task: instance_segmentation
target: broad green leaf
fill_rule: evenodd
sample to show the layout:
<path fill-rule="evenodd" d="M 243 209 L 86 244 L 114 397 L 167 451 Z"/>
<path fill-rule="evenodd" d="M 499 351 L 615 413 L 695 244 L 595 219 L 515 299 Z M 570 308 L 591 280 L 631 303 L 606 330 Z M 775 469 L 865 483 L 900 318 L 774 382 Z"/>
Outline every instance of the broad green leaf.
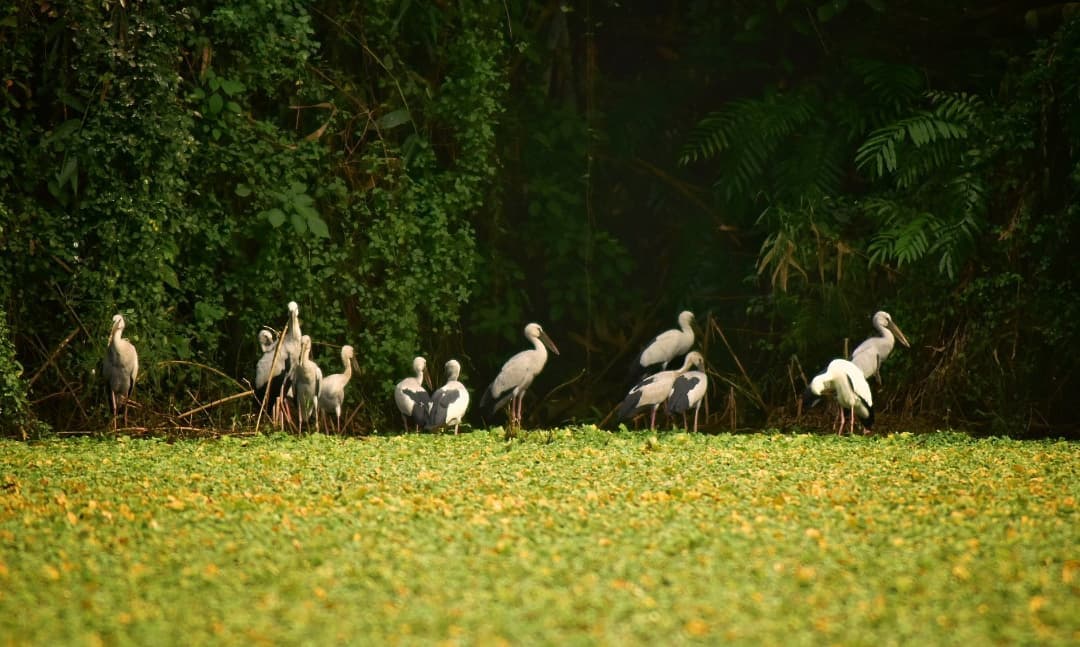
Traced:
<path fill-rule="evenodd" d="M 327 224 L 317 213 L 307 215 L 307 226 L 313 234 L 320 238 L 329 238 L 330 235 Z"/>
<path fill-rule="evenodd" d="M 298 213 L 293 212 L 288 215 L 296 233 L 301 235 L 307 232 L 307 220 Z"/>
<path fill-rule="evenodd" d="M 383 130 L 388 130 L 409 122 L 412 119 L 407 109 L 401 108 L 382 115 L 376 122 L 379 128 Z"/>
<path fill-rule="evenodd" d="M 278 228 L 283 224 L 286 218 L 285 212 L 278 208 L 272 208 L 261 213 L 260 215 L 266 218 L 273 228 Z"/>

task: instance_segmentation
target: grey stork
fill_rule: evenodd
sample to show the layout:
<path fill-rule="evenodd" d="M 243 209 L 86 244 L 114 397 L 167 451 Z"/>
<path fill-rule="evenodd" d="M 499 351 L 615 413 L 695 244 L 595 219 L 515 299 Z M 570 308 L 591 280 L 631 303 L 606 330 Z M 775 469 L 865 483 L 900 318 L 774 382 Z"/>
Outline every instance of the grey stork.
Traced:
<path fill-rule="evenodd" d="M 306 335 L 302 335 L 298 361 L 293 371 L 293 384 L 298 420 L 298 431 L 302 434 L 303 424 L 314 412 L 316 428 L 318 430 L 318 409 L 316 402 L 322 379 L 322 370 L 310 359 L 311 349 L 311 338 Z"/>
<path fill-rule="evenodd" d="M 708 381 L 707 374 L 700 370 L 692 370 L 680 375 L 674 380 L 670 394 L 667 400 L 667 410 L 669 414 L 681 414 L 683 418 L 683 428 L 688 429 L 687 420 L 687 412 L 692 409 L 694 413 L 694 421 L 693 432 L 698 432 L 698 417 L 700 407 L 706 395 L 708 387 Z"/>
<path fill-rule="evenodd" d="M 344 398 L 345 388 L 352 376 L 353 366 L 354 350 L 352 346 L 346 345 L 341 348 L 341 356 L 344 366 L 343 373 L 329 375 L 322 380 L 318 393 L 318 406 L 324 414 L 325 425 L 329 430 L 330 420 L 329 416 L 333 415 L 335 420 L 337 433 L 341 434 L 341 411 Z"/>
<path fill-rule="evenodd" d="M 125 326 L 125 320 L 121 314 L 115 314 L 112 320 L 107 351 L 102 366 L 102 373 L 106 379 L 113 419 L 113 429 L 116 430 L 119 405 L 123 404 L 124 425 L 127 426 L 127 414 L 128 402 L 132 395 L 138 373 L 138 356 L 135 346 L 122 336 Z"/>
<path fill-rule="evenodd" d="M 651 409 L 650 424 L 650 429 L 655 429 L 656 412 L 660 405 L 667 401 L 676 379 L 687 372 L 693 367 L 704 368 L 704 358 L 698 351 L 687 353 L 682 366 L 678 369 L 662 371 L 647 377 L 642 380 L 630 390 L 620 405 L 617 412 L 617 420 L 623 420 L 628 419 L 638 412 L 647 409 Z"/>
<path fill-rule="evenodd" d="M 272 332 L 264 328 L 258 332 L 258 340 L 262 353 L 256 367 L 253 392 L 256 399 L 261 405 L 265 395 L 267 401 L 266 407 L 273 417 L 275 415 L 282 388 L 286 378 L 289 367 L 284 348 L 279 348 Z"/>
<path fill-rule="evenodd" d="M 522 420 L 523 399 L 527 390 L 535 378 L 545 366 L 549 350 L 558 356 L 559 350 L 538 323 L 530 323 L 525 326 L 524 335 L 532 344 L 533 348 L 519 352 L 506 361 L 500 371 L 484 393 L 481 402 L 481 409 L 490 406 L 489 410 L 493 413 L 505 405 L 509 405 L 507 410 L 510 428 L 520 428 Z"/>
<path fill-rule="evenodd" d="M 851 356 L 851 362 L 858 366 L 866 379 L 876 375 L 879 385 L 881 384 L 880 369 L 881 365 L 891 353 L 897 340 L 905 347 L 910 347 L 908 340 L 895 323 L 887 312 L 879 311 L 872 316 L 873 327 L 878 331 L 879 335 L 867 338 L 854 349 Z"/>
<path fill-rule="evenodd" d="M 416 356 L 411 364 L 415 375 L 404 378 L 396 384 L 394 391 L 394 399 L 399 411 L 401 412 L 406 434 L 409 430 L 409 420 L 412 420 L 417 430 L 425 424 L 430 403 L 430 395 L 425 386 L 431 388 L 431 380 L 427 370 L 427 363 L 425 358 L 421 356 Z"/>
<path fill-rule="evenodd" d="M 677 357 L 685 354 L 692 348 L 695 338 L 693 326 L 695 319 L 693 313 L 689 311 L 682 311 L 678 317 L 679 328 L 667 330 L 659 334 L 645 346 L 632 363 L 630 369 L 630 376 L 635 380 L 652 367 L 659 365 L 661 370 L 666 370 L 670 362 Z"/>

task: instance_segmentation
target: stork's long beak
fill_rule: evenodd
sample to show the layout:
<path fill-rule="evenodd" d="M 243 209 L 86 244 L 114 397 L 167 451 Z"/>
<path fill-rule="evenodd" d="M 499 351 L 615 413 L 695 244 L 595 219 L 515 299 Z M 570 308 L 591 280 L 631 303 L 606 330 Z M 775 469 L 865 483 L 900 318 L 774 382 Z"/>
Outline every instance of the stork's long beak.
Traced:
<path fill-rule="evenodd" d="M 542 329 L 540 332 L 540 338 L 543 344 L 551 351 L 556 355 L 560 354 L 557 348 L 549 336 Z"/>
<path fill-rule="evenodd" d="M 425 365 L 423 372 L 423 381 L 426 385 L 429 390 L 433 389 L 433 386 L 429 371 Z"/>
<path fill-rule="evenodd" d="M 901 344 L 905 347 L 910 348 L 910 344 L 909 342 L 903 333 L 894 322 L 890 320 L 888 326 L 887 326 Z"/>
<path fill-rule="evenodd" d="M 110 329 L 110 331 L 106 341 L 106 347 L 108 348 L 112 343 L 113 337 L 115 334 L 118 327 L 118 322 L 114 321 Z"/>

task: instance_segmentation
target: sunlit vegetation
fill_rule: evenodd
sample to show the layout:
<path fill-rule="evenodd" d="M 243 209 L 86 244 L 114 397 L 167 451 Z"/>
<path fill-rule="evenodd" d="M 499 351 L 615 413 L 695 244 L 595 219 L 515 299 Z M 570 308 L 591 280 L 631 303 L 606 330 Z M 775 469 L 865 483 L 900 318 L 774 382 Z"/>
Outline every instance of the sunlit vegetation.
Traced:
<path fill-rule="evenodd" d="M 979 439 L 952 433 L 845 438 L 825 435 L 610 433 L 590 427 L 527 432 L 508 442 L 501 429 L 454 435 L 340 437 L 251 436 L 195 441 L 66 439 L 35 442 L 0 441 L 0 635 L 10 644 L 341 644 L 363 639 L 368 644 L 720 643 L 769 644 L 1075 644 L 1080 638 L 1080 525 L 1076 443 Z"/>

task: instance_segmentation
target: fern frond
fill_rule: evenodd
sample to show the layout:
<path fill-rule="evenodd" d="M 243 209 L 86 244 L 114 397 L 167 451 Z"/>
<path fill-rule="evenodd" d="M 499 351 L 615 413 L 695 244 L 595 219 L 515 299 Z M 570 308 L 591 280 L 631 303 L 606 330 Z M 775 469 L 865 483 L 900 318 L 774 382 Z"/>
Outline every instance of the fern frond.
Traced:
<path fill-rule="evenodd" d="M 786 136 L 808 120 L 813 115 L 813 109 L 805 97 L 795 93 L 772 95 L 758 99 L 742 99 L 729 102 L 722 110 L 709 114 L 689 134 L 680 154 L 679 163 L 684 165 L 713 158 L 726 151 L 734 149 L 740 144 L 755 140 L 764 141 L 774 140 Z"/>
<path fill-rule="evenodd" d="M 825 128 L 815 128 L 796 137 L 791 137 L 785 147 L 783 156 L 779 156 L 772 162 L 772 193 L 790 204 L 796 204 L 806 199 L 815 200 L 825 196 L 837 195 L 844 177 L 844 166 L 847 161 L 848 150 L 841 139 Z"/>
<path fill-rule="evenodd" d="M 851 68 L 861 81 L 871 92 L 879 106 L 897 111 L 901 110 L 919 96 L 923 83 L 923 77 L 917 69 L 911 66 L 895 64 L 873 59 L 856 58 L 850 61 Z"/>
<path fill-rule="evenodd" d="M 679 161 L 682 165 L 716 158 L 719 162 L 719 178 L 714 187 L 728 200 L 752 197 L 760 188 L 778 149 L 815 117 L 817 106 L 806 93 L 794 92 L 785 94 L 773 94 L 757 99 L 747 99 L 730 102 L 720 111 L 711 114 L 701 121 L 688 137 L 682 149 Z"/>

